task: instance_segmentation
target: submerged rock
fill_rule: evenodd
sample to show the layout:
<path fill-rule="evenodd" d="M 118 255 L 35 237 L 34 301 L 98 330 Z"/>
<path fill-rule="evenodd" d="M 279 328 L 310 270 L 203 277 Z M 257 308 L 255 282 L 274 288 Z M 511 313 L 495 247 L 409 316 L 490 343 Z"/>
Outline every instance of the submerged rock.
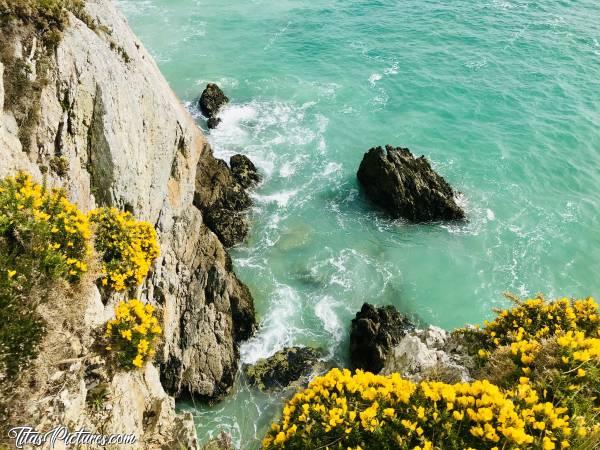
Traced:
<path fill-rule="evenodd" d="M 237 153 L 230 158 L 230 167 L 234 178 L 245 190 L 257 184 L 261 181 L 261 178 L 256 167 L 248 157 Z"/>
<path fill-rule="evenodd" d="M 262 359 L 253 365 L 248 365 L 244 367 L 244 371 L 250 383 L 261 390 L 265 391 L 281 389 L 310 376 L 314 371 L 319 362 L 320 352 L 315 349 L 307 347 L 288 347 L 277 352 L 272 356 L 266 359 Z"/>
<path fill-rule="evenodd" d="M 414 325 L 391 305 L 378 307 L 365 303 L 352 321 L 350 339 L 350 356 L 352 364 L 355 368 L 377 373 L 383 368 L 388 354 L 393 347 L 397 345 L 407 332 L 414 329 Z"/>
<path fill-rule="evenodd" d="M 448 383 L 467 382 L 472 381 L 471 373 L 475 366 L 475 362 L 467 350 L 467 343 L 463 341 L 462 335 L 457 332 L 451 334 L 438 327 L 431 326 L 424 330 L 415 330 L 408 332 L 394 348 L 389 352 L 382 372 L 383 374 L 400 373 L 403 377 L 416 381 L 427 379 L 433 379 Z"/>
<path fill-rule="evenodd" d="M 464 219 L 465 213 L 456 202 L 453 189 L 444 179 L 432 169 L 430 164 L 424 156 L 417 158 L 413 156 L 409 149 L 400 147 L 394 148 L 388 145 L 384 148 L 378 147 L 370 149 L 364 156 L 359 168 L 357 176 L 367 195 L 375 203 L 384 209 L 395 218 L 404 218 L 414 222 L 422 222 L 442 220 L 457 220 Z"/>
<path fill-rule="evenodd" d="M 217 85 L 210 82 L 202 93 L 198 104 L 203 115 L 209 119 L 215 117 L 222 106 L 228 103 L 229 99 Z"/>

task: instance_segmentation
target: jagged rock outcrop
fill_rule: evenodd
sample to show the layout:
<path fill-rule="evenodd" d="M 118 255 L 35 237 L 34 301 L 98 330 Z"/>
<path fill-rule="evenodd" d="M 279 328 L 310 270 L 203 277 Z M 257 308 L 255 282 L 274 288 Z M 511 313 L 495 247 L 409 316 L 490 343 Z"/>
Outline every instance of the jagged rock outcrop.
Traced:
<path fill-rule="evenodd" d="M 194 204 L 204 212 L 204 222 L 219 238 L 226 247 L 230 247 L 244 240 L 248 232 L 248 222 L 245 210 L 251 206 L 252 202 L 246 190 L 254 184 L 258 174 L 255 167 L 247 158 L 240 155 L 235 155 L 231 158 L 232 168 L 228 167 L 225 161 L 217 159 L 202 161 L 198 167 Z M 206 185 L 206 179 L 213 180 L 211 185 Z"/>
<path fill-rule="evenodd" d="M 414 325 L 391 305 L 378 307 L 365 303 L 352 321 L 350 337 L 350 357 L 353 367 L 375 373 L 379 372 L 383 367 L 390 350 L 399 343 L 402 337 L 409 331 L 414 329 Z"/>
<path fill-rule="evenodd" d="M 100 205 L 108 205 L 132 212 L 138 218 L 154 224 L 158 233 L 161 252 L 153 271 L 136 295 L 157 306 L 163 318 L 163 345 L 156 358 L 162 384 L 172 395 L 190 394 L 212 400 L 222 397 L 231 388 L 239 357 L 238 342 L 250 336 L 255 328 L 253 301 L 249 290 L 233 273 L 230 258 L 216 233 L 218 216 L 211 214 L 209 208 L 217 203 L 224 207 L 247 207 L 249 200 L 228 168 L 215 159 L 202 133 L 167 84 L 152 58 L 131 31 L 123 17 L 110 0 L 87 0 L 85 11 L 94 24 L 93 28 L 72 15 L 50 60 L 49 80 L 43 89 L 39 101 L 39 119 L 26 148 L 22 148 L 17 124 L 11 111 L 0 109 L 0 178 L 23 169 L 50 186 L 63 186 L 81 209 L 86 211 Z M 145 375 L 131 375 L 117 382 L 127 402 L 113 419 L 116 425 L 125 427 L 132 420 L 145 431 L 150 413 L 159 405 L 153 414 L 163 417 L 175 416 L 172 401 L 162 390 L 156 369 L 148 369 Z M 37 53 L 31 41 L 21 42 L 8 42 L 30 68 L 30 77 L 36 74 Z M 76 424 L 83 391 L 69 390 L 68 396 L 74 396 L 60 414 L 72 414 Z M 171 432 L 162 424 L 156 434 Z M 4 96 L 4 85 L 0 81 L 0 101 Z M 78 357 L 85 357 L 83 346 L 77 350 Z"/>
<path fill-rule="evenodd" d="M 475 361 L 470 357 L 460 333 L 449 333 L 438 327 L 430 326 L 423 330 L 411 330 L 401 339 L 399 343 L 388 352 L 381 374 L 399 373 L 403 376 L 414 381 L 429 379 L 443 381 L 449 383 L 465 382 L 472 381 L 471 373 L 475 366 Z"/>
<path fill-rule="evenodd" d="M 245 365 L 244 372 L 247 377 L 250 384 L 256 386 L 261 390 L 266 391 L 282 389 L 292 384 L 299 382 L 315 372 L 317 368 L 321 354 L 318 350 L 308 347 L 286 347 L 270 357 L 265 359 L 261 359 L 252 365 Z"/>
<path fill-rule="evenodd" d="M 245 190 L 257 184 L 261 181 L 261 177 L 256 167 L 249 158 L 244 155 L 237 154 L 230 157 L 230 167 L 234 178 Z"/>
<path fill-rule="evenodd" d="M 203 115 L 208 119 L 207 124 L 208 128 L 216 128 L 221 121 L 222 120 L 216 116 L 222 106 L 229 102 L 229 98 L 224 93 L 219 86 L 213 83 L 208 83 L 199 100 L 198 105 Z"/>
<path fill-rule="evenodd" d="M 394 148 L 388 145 L 384 148 L 376 147 L 369 150 L 364 156 L 357 173 L 358 179 L 370 199 L 389 213 L 393 218 L 404 218 L 414 222 L 423 222 L 445 220 L 457 220 L 464 219 L 465 215 L 462 209 L 456 202 L 454 192 L 450 185 L 432 169 L 430 164 L 424 156 L 417 158 L 413 156 L 409 149 L 400 147 Z"/>

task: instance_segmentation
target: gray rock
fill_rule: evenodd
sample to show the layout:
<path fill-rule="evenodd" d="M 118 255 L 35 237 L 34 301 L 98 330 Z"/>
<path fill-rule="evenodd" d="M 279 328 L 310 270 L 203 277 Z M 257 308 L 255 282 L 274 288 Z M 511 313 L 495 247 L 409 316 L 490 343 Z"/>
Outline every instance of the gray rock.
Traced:
<path fill-rule="evenodd" d="M 388 145 L 384 148 L 378 147 L 370 149 L 364 156 L 358 171 L 357 176 L 367 195 L 372 201 L 384 209 L 394 218 L 404 218 L 414 222 L 421 222 L 464 219 L 465 215 L 460 206 L 456 203 L 453 189 L 443 178 L 434 171 L 425 157 L 415 158 L 408 148 L 394 147 Z"/>
<path fill-rule="evenodd" d="M 415 381 L 426 379 L 433 379 L 450 383 L 472 381 L 471 371 L 474 367 L 474 361 L 462 349 L 459 334 L 450 334 L 440 328 L 431 326 L 424 330 L 414 330 L 407 333 L 394 348 L 389 351 L 381 374 L 399 373 L 403 376 Z"/>
<path fill-rule="evenodd" d="M 220 118 L 212 117 L 207 120 L 207 126 L 209 129 L 213 129 L 217 127 L 222 121 Z"/>
<path fill-rule="evenodd" d="M 200 163 L 198 167 L 194 204 L 203 212 L 205 224 L 216 234 L 225 247 L 230 247 L 244 240 L 248 232 L 248 225 L 245 210 L 251 206 L 252 202 L 245 189 L 251 185 L 246 182 L 249 178 L 244 179 L 245 174 L 240 164 L 236 165 L 236 173 L 231 170 L 223 160 L 214 159 Z M 206 183 L 207 179 L 212 180 L 211 184 Z M 244 184 L 240 183 L 238 179 L 243 180 Z M 251 176 L 249 171 L 247 177 Z"/>

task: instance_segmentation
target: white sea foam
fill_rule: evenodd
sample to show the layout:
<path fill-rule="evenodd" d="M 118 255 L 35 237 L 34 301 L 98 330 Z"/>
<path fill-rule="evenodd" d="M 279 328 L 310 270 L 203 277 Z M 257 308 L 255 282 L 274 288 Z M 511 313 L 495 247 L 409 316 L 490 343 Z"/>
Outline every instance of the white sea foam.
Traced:
<path fill-rule="evenodd" d="M 376 82 L 381 80 L 382 79 L 382 75 L 378 73 L 372 73 L 368 80 L 371 85 L 374 86 L 375 86 Z"/>
<path fill-rule="evenodd" d="M 287 191 L 283 191 L 268 195 L 263 195 L 257 194 L 253 197 L 258 201 L 264 203 L 276 203 L 279 207 L 283 208 L 288 206 L 289 201 L 298 193 L 298 190 L 291 190 Z"/>
<path fill-rule="evenodd" d="M 344 335 L 344 327 L 335 309 L 339 306 L 339 302 L 334 298 L 330 296 L 325 296 L 316 303 L 314 308 L 315 314 L 321 321 L 325 330 L 332 336 L 335 345 L 329 346 L 328 358 L 332 357 L 335 351 L 336 347 L 341 341 Z"/>
<path fill-rule="evenodd" d="M 321 175 L 325 177 L 332 174 L 336 172 L 340 172 L 342 169 L 342 164 L 334 162 L 329 162 L 325 167 Z"/>
<path fill-rule="evenodd" d="M 252 364 L 262 358 L 267 358 L 279 350 L 286 346 L 292 345 L 294 336 L 300 332 L 292 325 L 295 317 L 301 306 L 301 300 L 299 294 L 291 287 L 279 283 L 272 295 L 271 305 L 262 322 L 261 327 L 254 337 L 242 344 L 240 349 L 241 359 L 243 363 Z"/>

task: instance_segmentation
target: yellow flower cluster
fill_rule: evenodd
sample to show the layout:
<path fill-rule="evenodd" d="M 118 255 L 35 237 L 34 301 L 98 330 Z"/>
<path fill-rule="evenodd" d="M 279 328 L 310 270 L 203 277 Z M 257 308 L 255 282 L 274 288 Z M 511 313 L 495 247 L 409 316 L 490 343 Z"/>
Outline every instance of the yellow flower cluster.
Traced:
<path fill-rule="evenodd" d="M 489 341 L 490 347 L 495 347 L 505 345 L 524 340 L 539 340 L 561 334 L 570 330 L 577 331 L 582 331 L 589 335 L 600 337 L 600 316 L 598 310 L 598 304 L 591 298 L 583 300 L 571 300 L 564 298 L 554 301 L 548 302 L 541 298 L 529 299 L 523 302 L 513 299 L 518 304 L 515 308 L 499 311 L 496 319 L 491 322 L 485 322 L 483 330 Z"/>
<path fill-rule="evenodd" d="M 397 374 L 385 376 L 358 371 L 354 374 L 347 370 L 334 369 L 325 375 L 314 380 L 307 389 L 295 395 L 284 407 L 282 421 L 273 424 L 263 443 L 263 449 L 285 448 L 290 449 L 323 448 L 358 449 L 405 449 L 418 450 L 438 448 L 509 449 L 527 448 L 556 449 L 569 447 L 569 440 L 572 430 L 566 408 L 556 407 L 550 403 L 542 402 L 525 377 L 514 390 L 503 390 L 485 380 L 451 385 L 440 382 L 428 382 L 413 383 L 402 378 Z"/>
<path fill-rule="evenodd" d="M 96 228 L 95 232 L 96 236 L 95 243 L 96 250 L 102 255 L 103 285 L 107 285 L 116 291 L 123 291 L 127 289 L 133 289 L 141 284 L 148 273 L 152 263 L 159 256 L 159 249 L 156 232 L 150 223 L 138 221 L 129 212 L 121 212 L 114 208 L 101 208 L 89 212 L 90 221 L 95 224 Z"/>
<path fill-rule="evenodd" d="M 598 305 L 593 299 L 577 300 L 562 299 L 550 302 L 537 298 L 518 303 L 515 308 L 498 312 L 498 316 L 493 322 L 486 322 L 481 332 L 483 348 L 478 351 L 484 366 L 488 363 L 493 374 L 499 366 L 497 361 L 502 360 L 503 348 L 509 348 L 514 369 L 504 374 L 502 381 L 504 385 L 511 385 L 513 378 L 521 376 L 531 377 L 531 383 L 543 398 L 568 409 L 569 413 L 578 417 L 577 435 L 581 437 L 600 430 L 595 417 L 600 409 L 600 318 Z"/>
<path fill-rule="evenodd" d="M 144 305 L 141 301 L 134 299 L 127 302 L 120 302 L 115 309 L 115 318 L 107 322 L 106 326 L 105 337 L 108 341 L 107 350 L 113 351 L 121 365 L 125 367 L 134 367 L 141 368 L 143 364 L 154 356 L 156 342 L 162 331 L 155 314 L 155 308 L 149 304 Z"/>
<path fill-rule="evenodd" d="M 90 253 L 89 241 L 91 234 L 87 217 L 72 203 L 67 199 L 63 189 L 48 189 L 34 182 L 28 174 L 20 173 L 13 177 L 8 177 L 0 182 L 0 235 L 9 246 L 20 248 L 23 255 L 31 259 L 39 269 L 52 276 L 61 276 L 73 281 L 79 279 L 88 269 L 85 259 Z M 15 268 L 7 268 L 9 279 L 17 276 Z"/>

